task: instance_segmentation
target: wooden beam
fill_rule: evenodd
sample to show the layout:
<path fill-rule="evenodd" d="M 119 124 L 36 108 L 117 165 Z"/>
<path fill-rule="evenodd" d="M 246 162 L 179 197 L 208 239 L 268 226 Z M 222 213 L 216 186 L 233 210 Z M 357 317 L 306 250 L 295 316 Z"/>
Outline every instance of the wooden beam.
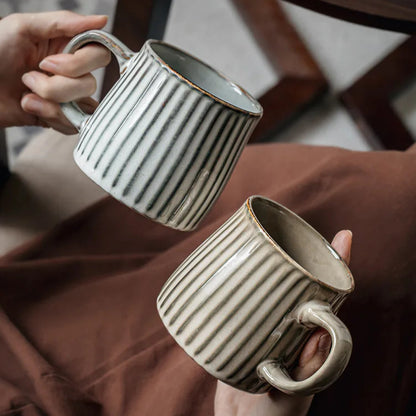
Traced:
<path fill-rule="evenodd" d="M 252 33 L 259 46 L 271 64 L 279 74 L 279 82 L 258 99 L 264 109 L 264 115 L 252 137 L 250 142 L 262 141 L 281 130 L 303 113 L 310 105 L 320 99 L 329 88 L 325 76 L 290 22 L 279 4 L 276 0 L 233 0 L 234 5 Z"/>

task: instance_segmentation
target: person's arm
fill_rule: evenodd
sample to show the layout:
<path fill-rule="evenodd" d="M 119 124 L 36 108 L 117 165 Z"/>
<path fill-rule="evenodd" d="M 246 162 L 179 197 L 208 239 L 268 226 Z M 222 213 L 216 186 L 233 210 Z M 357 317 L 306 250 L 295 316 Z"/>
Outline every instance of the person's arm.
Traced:
<path fill-rule="evenodd" d="M 90 96 L 95 92 L 96 82 L 90 72 L 109 63 L 110 55 L 106 49 L 97 45 L 89 45 L 71 55 L 60 53 L 71 38 L 77 34 L 87 30 L 103 28 L 107 21 L 107 16 L 83 16 L 67 11 L 24 14 L 12 14 L 0 20 L 0 127 L 27 125 L 40 125 L 53 128 L 67 134 L 77 133 L 75 129 L 64 116 L 58 103 L 77 100 L 85 111 L 93 110 L 97 103 Z"/>

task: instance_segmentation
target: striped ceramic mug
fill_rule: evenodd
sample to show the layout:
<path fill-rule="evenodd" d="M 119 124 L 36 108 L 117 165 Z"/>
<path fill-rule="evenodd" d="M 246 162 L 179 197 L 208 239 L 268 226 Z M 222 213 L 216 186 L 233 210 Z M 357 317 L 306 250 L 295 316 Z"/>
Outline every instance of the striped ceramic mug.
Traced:
<path fill-rule="evenodd" d="M 88 176 L 110 194 L 139 213 L 168 226 L 182 230 L 193 230 L 209 210 L 223 189 L 243 149 L 263 113 L 259 103 L 241 88 L 198 59 L 175 47 L 160 41 L 148 40 L 139 53 L 134 53 L 113 36 L 103 31 L 93 30 L 81 34 L 72 39 L 66 47 L 63 53 L 72 53 L 85 44 L 92 42 L 101 43 L 113 52 L 119 63 L 121 76 L 91 116 L 86 114 L 73 102 L 62 104 L 63 112 L 79 131 L 80 141 L 74 152 L 75 161 Z"/>
<path fill-rule="evenodd" d="M 346 264 L 322 236 L 298 216 L 284 207 L 263 197 L 253 196 L 222 226 L 185 260 L 167 281 L 158 296 L 157 307 L 164 325 L 182 348 L 199 364 L 215 377 L 239 389 L 254 393 L 263 393 L 274 387 L 287 393 L 311 394 L 325 389 L 341 375 L 351 357 L 352 341 L 348 330 L 335 314 L 346 297 L 354 289 L 354 281 Z M 325 328 L 332 337 L 332 346 L 328 357 L 320 369 L 304 381 L 293 381 L 289 373 L 308 337 L 317 326 Z"/>

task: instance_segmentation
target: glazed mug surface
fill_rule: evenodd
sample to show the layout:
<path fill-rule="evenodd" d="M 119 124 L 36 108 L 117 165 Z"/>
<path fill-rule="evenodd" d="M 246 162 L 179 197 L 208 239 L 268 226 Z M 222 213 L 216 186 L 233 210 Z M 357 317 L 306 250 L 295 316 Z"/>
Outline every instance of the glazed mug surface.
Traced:
<path fill-rule="evenodd" d="M 79 131 L 80 141 L 74 152 L 74 158 L 79 167 L 95 182 L 114 197 L 143 215 L 170 227 L 187 231 L 194 229 L 209 210 L 223 189 L 243 149 L 263 113 L 259 103 L 240 87 L 206 64 L 178 48 L 160 41 L 148 40 L 138 53 L 134 53 L 112 35 L 99 30 L 93 30 L 78 35 L 69 42 L 62 53 L 72 53 L 85 44 L 95 42 L 105 45 L 117 58 L 120 68 L 120 77 L 92 115 L 85 114 L 74 102 L 61 104 L 63 112 Z"/>
<path fill-rule="evenodd" d="M 184 351 L 213 376 L 239 389 L 253 393 L 263 393 L 274 387 L 286 393 L 313 394 L 326 388 L 340 376 L 348 363 L 353 348 L 349 330 L 335 314 L 346 297 L 354 289 L 354 281 L 346 264 L 326 240 L 300 217 L 281 205 L 260 196 L 253 196 L 226 222 L 184 261 L 164 285 L 157 299 L 158 311 L 165 326 Z M 316 327 L 323 327 L 329 332 L 332 342 L 330 353 L 320 369 L 304 381 L 294 381 L 288 372 L 295 363 L 307 339 Z"/>

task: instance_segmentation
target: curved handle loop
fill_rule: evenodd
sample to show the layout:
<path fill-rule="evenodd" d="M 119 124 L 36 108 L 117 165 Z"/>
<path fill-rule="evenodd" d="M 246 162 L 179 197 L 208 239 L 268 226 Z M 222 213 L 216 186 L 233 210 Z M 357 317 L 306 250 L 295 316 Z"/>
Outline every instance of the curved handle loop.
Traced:
<path fill-rule="evenodd" d="M 91 30 L 82 33 L 76 36 L 67 44 L 62 53 L 73 53 L 85 44 L 93 42 L 99 43 L 108 48 L 115 56 L 119 65 L 121 75 L 126 69 L 131 58 L 135 54 L 131 50 L 115 37 L 107 32 L 99 30 Z M 66 103 L 60 103 L 63 112 L 68 119 L 77 129 L 79 131 L 91 115 L 84 113 L 74 101 Z"/>
<path fill-rule="evenodd" d="M 352 349 L 352 341 L 351 336 L 347 328 L 339 318 L 335 316 L 328 304 L 320 301 L 309 301 L 298 308 L 294 313 L 297 320 L 307 327 L 318 326 L 325 328 L 329 333 L 332 340 L 332 344 L 330 352 L 325 362 L 315 373 L 305 380 L 299 381 L 293 380 L 281 363 L 275 360 L 266 360 L 259 364 L 257 368 L 258 375 L 274 387 L 288 394 L 297 394 L 308 395 L 316 393 L 325 389 L 339 378 L 349 361 Z"/>

